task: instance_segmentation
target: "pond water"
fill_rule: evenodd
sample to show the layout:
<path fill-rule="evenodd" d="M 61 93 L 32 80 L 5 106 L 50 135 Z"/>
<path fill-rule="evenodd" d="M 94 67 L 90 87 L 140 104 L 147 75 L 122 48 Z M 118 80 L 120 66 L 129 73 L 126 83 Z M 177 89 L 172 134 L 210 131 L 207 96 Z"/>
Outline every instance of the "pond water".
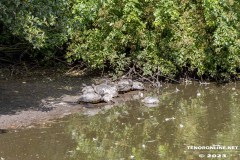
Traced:
<path fill-rule="evenodd" d="M 76 143 L 71 137 L 67 131 L 68 123 L 67 121 L 62 121 L 54 124 L 49 124 L 36 128 L 32 128 L 21 130 L 13 130 L 6 133 L 0 134 L 0 159 L 3 160 L 38 160 L 36 159 L 43 160 L 68 160 Z"/>
<path fill-rule="evenodd" d="M 235 160 L 240 159 L 240 94 L 240 83 L 231 83 L 223 85 L 210 84 L 206 85 L 193 84 L 189 85 L 165 85 L 161 88 L 145 92 L 144 95 L 155 95 L 159 96 L 160 102 L 158 106 L 154 107 L 148 107 L 137 100 L 126 102 L 118 106 L 111 107 L 107 107 L 100 109 L 89 109 L 91 115 L 79 113 L 68 117 L 55 123 L 51 123 L 42 127 L 18 130 L 14 130 L 0 134 L 0 160 L 26 160 L 30 159 L 53 160 L 124 160 L 132 159 L 139 160 L 185 160 L 214 159 Z M 179 90 L 177 93 L 176 88 Z"/>

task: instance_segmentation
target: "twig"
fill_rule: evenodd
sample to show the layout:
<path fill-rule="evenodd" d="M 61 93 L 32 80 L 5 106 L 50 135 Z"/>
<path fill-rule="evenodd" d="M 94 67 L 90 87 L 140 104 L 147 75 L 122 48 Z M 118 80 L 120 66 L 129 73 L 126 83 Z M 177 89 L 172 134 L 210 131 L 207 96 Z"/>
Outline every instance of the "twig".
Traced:
<path fill-rule="evenodd" d="M 0 61 L 6 62 L 12 64 L 14 63 L 10 61 L 5 59 L 0 58 Z"/>
<path fill-rule="evenodd" d="M 144 79 L 154 85 L 154 82 L 153 82 L 147 78 L 141 75 L 135 71 L 135 70 L 134 68 L 133 72 L 143 79 Z"/>
<path fill-rule="evenodd" d="M 164 77 L 165 78 L 170 79 L 170 80 L 180 84 L 180 82 L 167 76 L 165 76 L 161 74 L 160 76 Z"/>
<path fill-rule="evenodd" d="M 70 65 L 68 63 L 56 57 L 54 59 L 67 65 Z"/>

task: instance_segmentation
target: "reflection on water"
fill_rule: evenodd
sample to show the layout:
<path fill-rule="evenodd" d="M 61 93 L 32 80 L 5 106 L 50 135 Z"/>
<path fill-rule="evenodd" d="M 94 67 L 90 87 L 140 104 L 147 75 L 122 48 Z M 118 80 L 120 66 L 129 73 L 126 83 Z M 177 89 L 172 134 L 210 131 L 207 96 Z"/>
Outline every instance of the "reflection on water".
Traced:
<path fill-rule="evenodd" d="M 164 86 L 163 89 L 147 93 L 147 95 L 158 95 L 160 98 L 160 104 L 156 107 L 146 107 L 139 101 L 131 101 L 121 105 L 107 109 L 103 109 L 97 114 L 89 116 L 81 114 L 69 117 L 66 124 L 60 123 L 51 127 L 46 130 L 41 128 L 21 131 L 17 133 L 8 133 L 0 134 L 0 158 L 11 159 L 12 155 L 19 155 L 28 159 L 32 158 L 25 155 L 38 155 L 38 159 L 44 159 L 95 160 L 126 160 L 130 159 L 141 160 L 182 160 L 215 159 L 222 156 L 222 159 L 231 160 L 235 160 L 239 159 L 240 149 L 224 150 L 197 150 L 187 149 L 191 146 L 211 146 L 215 145 L 230 146 L 239 146 L 240 142 L 240 102 L 240 94 L 238 88 L 240 85 L 228 84 L 224 86 L 218 86 L 210 84 L 205 86 L 193 85 L 186 86 L 182 85 L 174 85 Z M 176 86 L 180 91 L 176 93 Z M 31 159 L 37 159 L 36 157 Z"/>
<path fill-rule="evenodd" d="M 239 133 L 240 129 L 239 123 L 240 119 L 239 91 L 235 87 L 230 85 L 224 86 L 177 86 L 180 92 L 174 92 L 176 86 L 173 85 L 166 88 L 159 93 L 157 91 L 151 94 L 159 94 L 161 103 L 156 107 L 146 107 L 138 101 L 132 101 L 127 103 L 102 112 L 94 116 L 89 117 L 85 116 L 81 116 L 71 119 L 71 131 L 74 138 L 78 144 L 72 159 L 135 159 L 139 160 L 146 159 L 152 160 L 159 159 L 174 159 L 200 159 L 204 156 L 209 159 L 222 156 L 225 159 L 238 159 L 239 150 L 192 150 L 187 148 L 191 146 L 211 146 L 215 145 L 230 146 L 238 146 L 240 143 Z"/>

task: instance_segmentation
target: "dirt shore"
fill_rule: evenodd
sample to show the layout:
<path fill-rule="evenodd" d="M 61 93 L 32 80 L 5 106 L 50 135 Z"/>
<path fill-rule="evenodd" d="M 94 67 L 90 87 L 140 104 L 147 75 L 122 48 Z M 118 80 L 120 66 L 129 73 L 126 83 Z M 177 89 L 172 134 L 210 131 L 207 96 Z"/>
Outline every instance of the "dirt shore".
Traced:
<path fill-rule="evenodd" d="M 11 79 L 4 78 L 0 78 L 0 130 L 7 129 L 13 129 L 29 127 L 34 127 L 37 123 L 37 125 L 46 123 L 53 120 L 58 119 L 71 114 L 82 112 L 89 112 L 90 115 L 95 113 L 99 111 L 99 108 L 106 106 L 113 106 L 105 103 L 95 105 L 87 104 L 77 104 L 76 102 L 80 94 L 80 92 L 83 83 L 88 84 L 94 83 L 101 78 L 95 78 L 92 76 L 75 76 L 73 77 L 60 74 L 58 75 L 48 75 L 40 75 L 27 77 L 9 78 Z M 117 103 L 121 103 L 131 99 L 132 94 L 133 96 L 137 92 L 131 92 L 126 94 L 121 95 L 116 99 Z"/>
<path fill-rule="evenodd" d="M 35 109 L 31 109 L 19 111 L 14 114 L 10 114 L 2 115 L 0 117 L 0 129 L 11 129 L 28 128 L 47 123 L 51 122 L 51 121 L 65 117 L 65 116 L 77 113 L 84 113 L 90 115 L 94 115 L 98 113 L 103 107 L 104 109 L 113 107 L 116 105 L 121 104 L 131 99 L 131 97 L 137 94 L 137 92 L 133 91 L 120 96 L 116 98 L 117 103 L 111 104 L 106 103 L 92 104 L 77 104 L 76 102 L 79 96 L 67 95 L 63 95 L 62 97 L 54 99 L 43 100 L 43 101 L 37 110 Z"/>

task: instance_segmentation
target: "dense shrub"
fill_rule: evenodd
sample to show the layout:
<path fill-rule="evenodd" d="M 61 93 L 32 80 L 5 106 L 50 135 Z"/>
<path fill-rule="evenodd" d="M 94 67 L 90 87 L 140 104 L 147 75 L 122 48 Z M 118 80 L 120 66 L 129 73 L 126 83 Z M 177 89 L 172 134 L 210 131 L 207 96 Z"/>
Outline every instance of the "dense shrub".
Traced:
<path fill-rule="evenodd" d="M 87 63 L 89 67 L 102 69 L 106 67 L 113 69 L 118 75 L 133 67 L 141 74 L 146 75 L 163 75 L 172 76 L 185 73 L 215 78 L 227 78 L 238 75 L 240 60 L 239 18 L 240 14 L 240 2 L 235 0 L 131 0 L 79 0 L 75 1 L 69 0 L 58 0 L 54 1 L 40 0 L 15 1 L 1 0 L 0 5 L 1 12 L 0 20 L 10 31 L 14 35 L 26 40 L 33 47 L 50 54 L 55 54 L 58 48 L 64 44 L 67 46 L 66 57 L 69 62 L 81 60 Z"/>
<path fill-rule="evenodd" d="M 1 11 L 0 16 L 0 20 L 3 24 L 5 30 L 11 34 L 11 36 L 5 35 L 0 39 L 4 38 L 6 42 L 1 44 L 17 43 L 16 40 L 14 42 L 12 41 L 13 37 L 21 43 L 25 44 L 25 47 L 22 47 L 28 49 L 33 57 L 41 58 L 43 57 L 47 59 L 57 54 L 57 48 L 61 48 L 61 47 L 68 39 L 67 33 L 67 29 L 65 21 L 69 21 L 68 20 L 70 16 L 69 11 L 69 5 L 66 1 L 62 0 L 53 1 L 43 0 L 28 0 L 24 1 L 20 0 L 0 0 L 0 9 Z M 6 47 L 11 48 L 11 45 Z M 41 54 L 41 56 L 38 55 Z"/>

